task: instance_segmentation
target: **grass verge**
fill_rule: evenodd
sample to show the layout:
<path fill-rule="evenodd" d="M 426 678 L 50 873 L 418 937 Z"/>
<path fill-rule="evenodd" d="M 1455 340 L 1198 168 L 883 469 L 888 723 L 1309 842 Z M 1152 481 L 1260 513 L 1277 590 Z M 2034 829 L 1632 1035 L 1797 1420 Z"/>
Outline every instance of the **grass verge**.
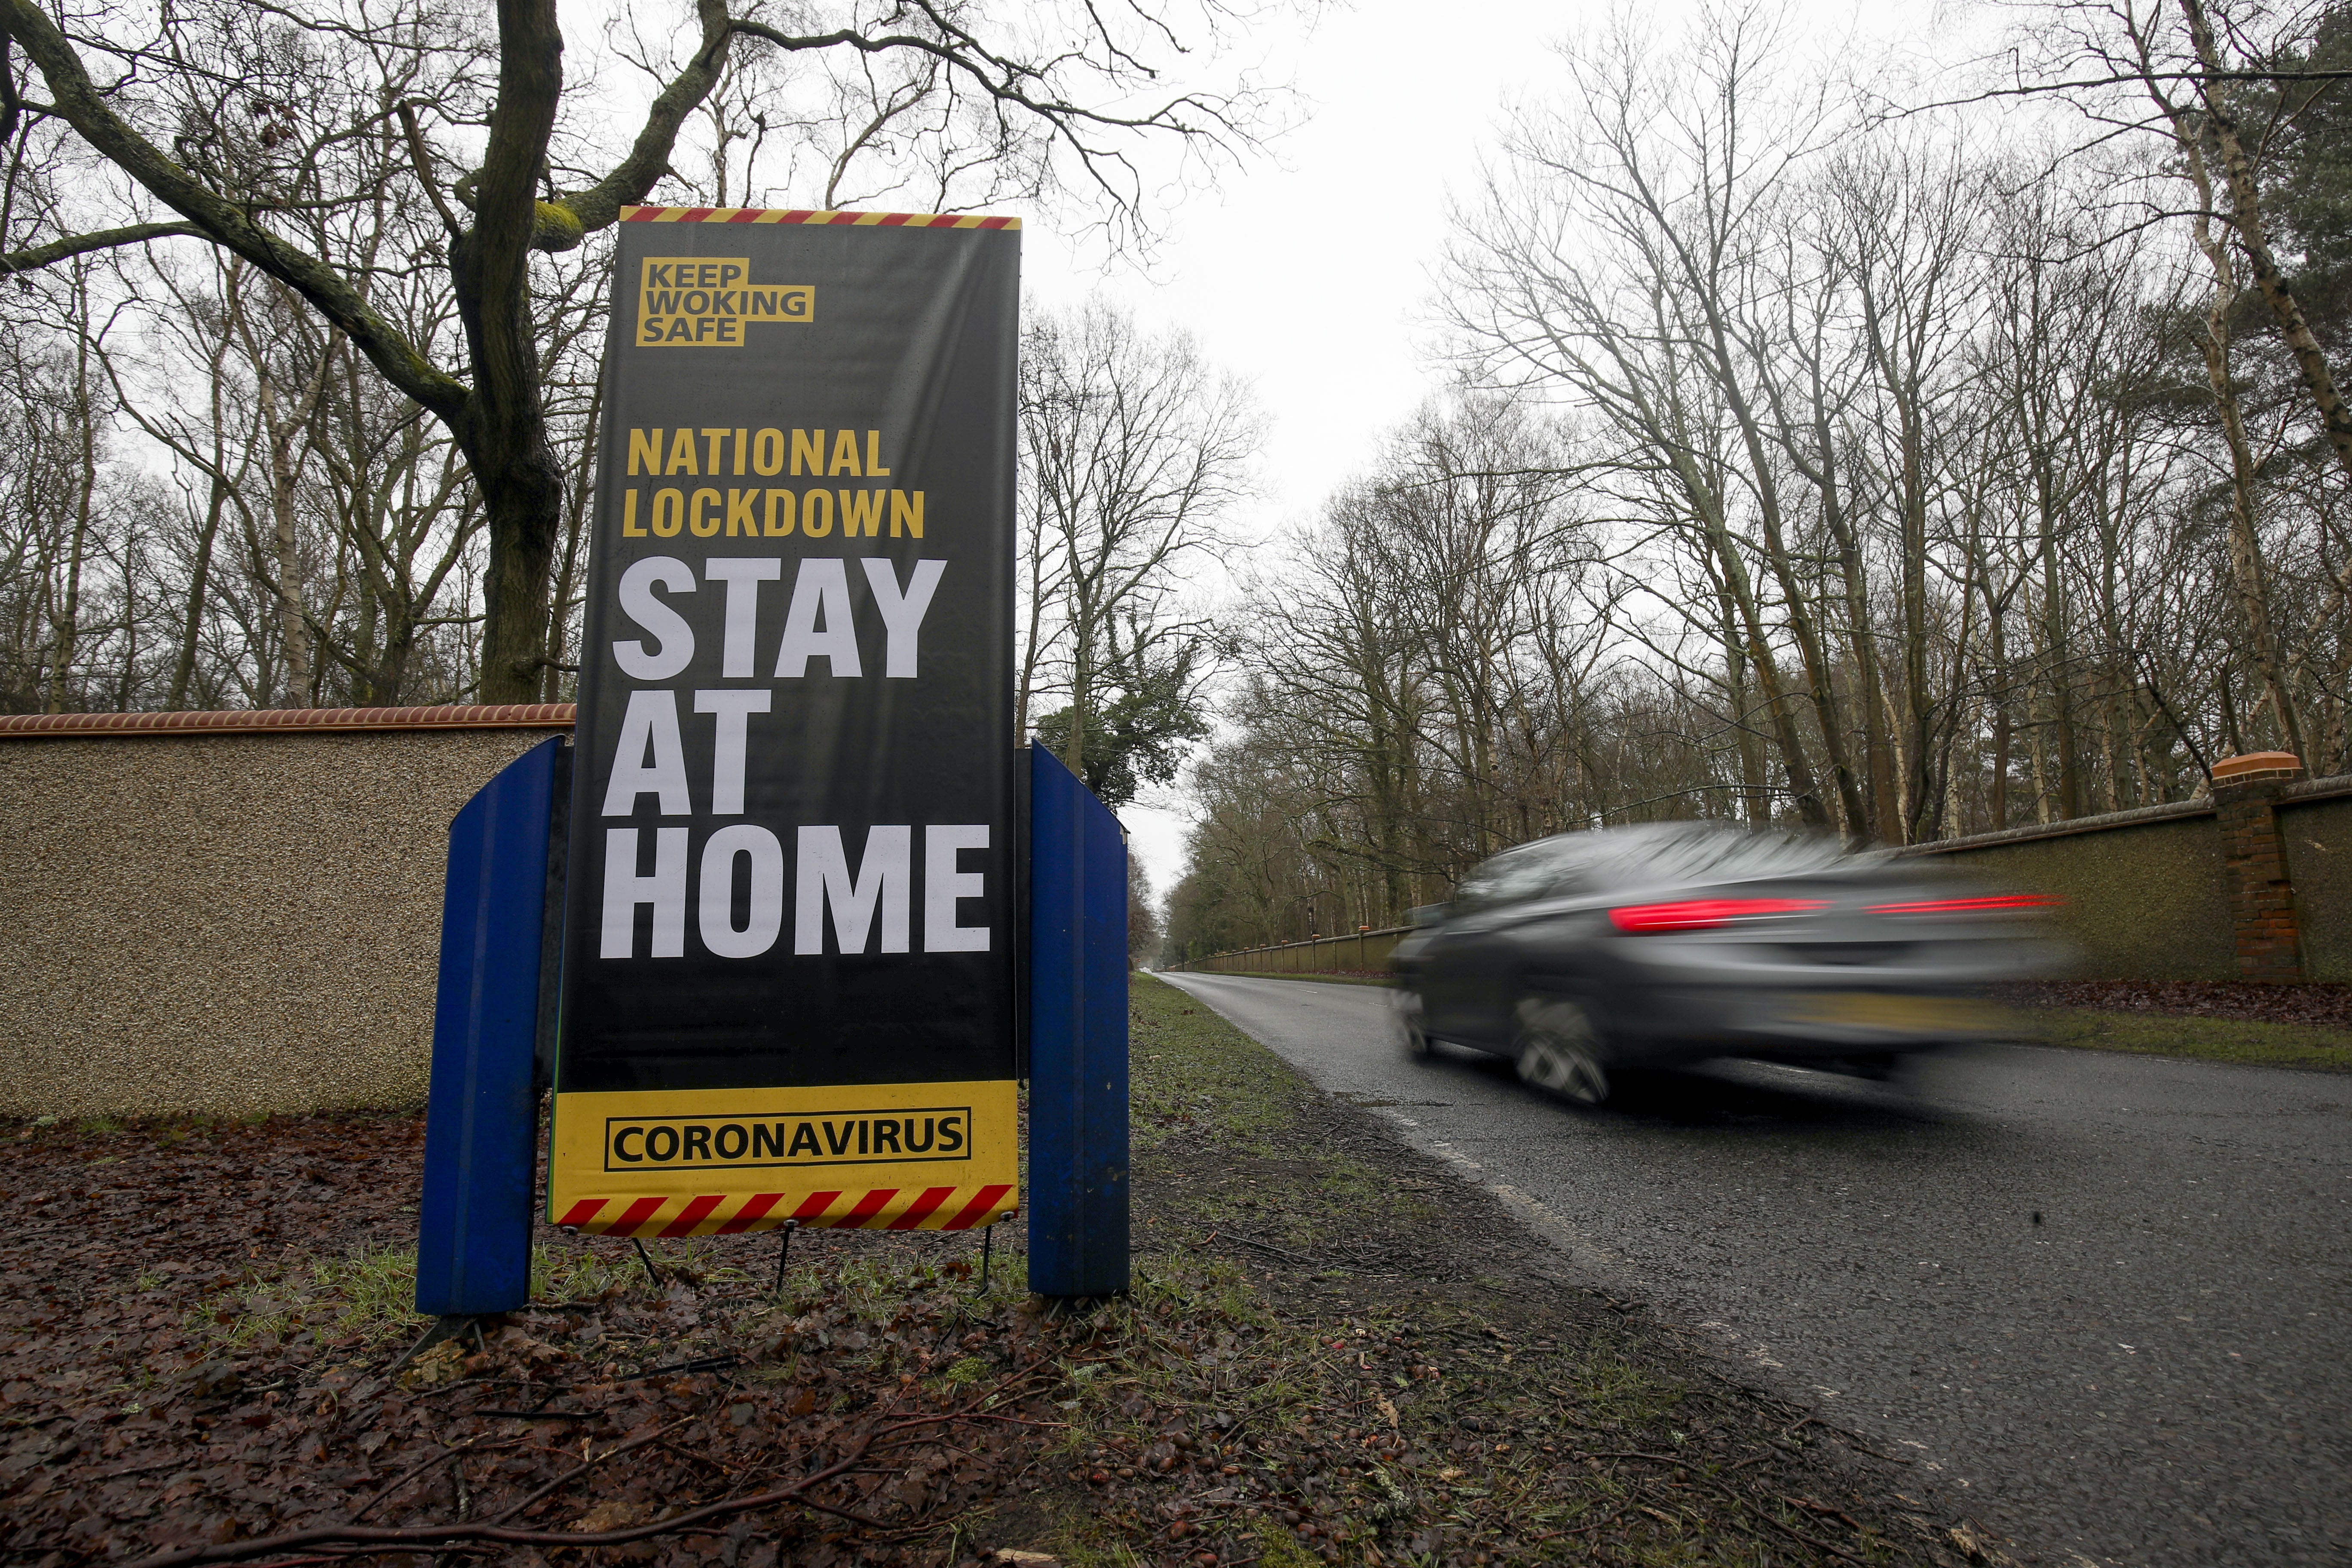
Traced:
<path fill-rule="evenodd" d="M 2137 1014 L 2101 1009 L 2053 1008 L 2028 1013 L 2042 1043 L 2088 1049 L 2181 1058 L 2237 1065 L 2252 1065 L 2352 1072 L 2352 1032 L 2258 1021 Z"/>
<path fill-rule="evenodd" d="M 2032 1040 L 2055 1046 L 2248 1065 L 2352 1072 L 2352 1031 L 2259 1021 L 2126 1012 L 2101 1008 L 2029 1007 L 2018 1009 Z M 1388 979 L 1363 976 L 1246 972 L 1234 977 L 1386 986 Z"/>

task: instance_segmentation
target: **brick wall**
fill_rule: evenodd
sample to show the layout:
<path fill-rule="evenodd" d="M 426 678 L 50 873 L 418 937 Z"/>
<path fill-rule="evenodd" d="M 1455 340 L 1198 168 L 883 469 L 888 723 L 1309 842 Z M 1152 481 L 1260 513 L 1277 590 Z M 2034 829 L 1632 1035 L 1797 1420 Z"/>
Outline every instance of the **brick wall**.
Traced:
<path fill-rule="evenodd" d="M 2217 763 L 2211 797 L 1910 847 L 1900 853 L 1937 857 L 1992 884 L 2052 894 L 2063 901 L 2058 919 L 2077 956 L 2074 973 L 2084 979 L 2352 981 L 2352 775 L 2307 782 L 2293 755 L 2271 752 Z M 1254 949 L 1206 958 L 1187 968 L 1230 973 L 1308 973 L 1382 968 L 1402 931 Z"/>
<path fill-rule="evenodd" d="M 1409 928 L 1383 928 L 1357 933 L 1251 949 L 1216 955 L 1181 967 L 1194 971 L 1248 973 L 1378 973 L 1385 971 L 1389 955 Z"/>
<path fill-rule="evenodd" d="M 2334 795 L 2312 786 L 2310 795 L 2285 792 L 2276 810 L 2295 898 L 2306 973 L 2317 980 L 2352 981 L 2352 789 Z"/>
<path fill-rule="evenodd" d="M 2082 978 L 2352 983 L 2352 775 L 2309 781 L 2293 753 L 2261 752 L 2215 763 L 2210 798 L 1911 847 L 1904 853 L 1934 856 L 2066 899 L 2060 919 L 2078 946 Z"/>
<path fill-rule="evenodd" d="M 2232 924 L 2232 935 L 2239 979 L 2290 984 L 2305 978 L 2297 903 L 2283 842 L 2277 807 L 2285 788 L 2302 780 L 2300 761 L 2288 752 L 2271 752 L 2225 759 L 2213 769 L 2215 819 Z"/>

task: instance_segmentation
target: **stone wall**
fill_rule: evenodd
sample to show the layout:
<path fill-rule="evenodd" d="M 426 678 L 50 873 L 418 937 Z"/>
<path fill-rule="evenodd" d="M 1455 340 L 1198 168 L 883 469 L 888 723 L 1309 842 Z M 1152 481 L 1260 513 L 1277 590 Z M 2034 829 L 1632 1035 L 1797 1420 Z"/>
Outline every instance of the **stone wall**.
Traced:
<path fill-rule="evenodd" d="M 289 710 L 253 714 L 102 715 L 0 720 L 0 918 L 10 933 L 0 957 L 0 1116 L 226 1115 L 397 1105 L 423 1100 L 427 1079 L 448 822 L 477 789 L 515 756 L 572 724 L 568 704 L 510 709 Z"/>

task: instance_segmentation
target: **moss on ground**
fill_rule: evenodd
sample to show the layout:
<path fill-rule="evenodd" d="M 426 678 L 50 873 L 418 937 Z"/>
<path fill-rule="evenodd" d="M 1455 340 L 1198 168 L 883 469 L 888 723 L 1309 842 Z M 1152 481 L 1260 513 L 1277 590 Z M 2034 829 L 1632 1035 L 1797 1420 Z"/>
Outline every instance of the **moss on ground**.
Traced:
<path fill-rule="evenodd" d="M 2238 1065 L 2254 1065 L 2352 1072 L 2352 1032 L 2259 1021 L 2129 1013 L 2100 1009 L 2052 1008 L 2029 1014 L 2040 1042 L 2057 1046 L 2137 1054 L 2167 1056 Z"/>

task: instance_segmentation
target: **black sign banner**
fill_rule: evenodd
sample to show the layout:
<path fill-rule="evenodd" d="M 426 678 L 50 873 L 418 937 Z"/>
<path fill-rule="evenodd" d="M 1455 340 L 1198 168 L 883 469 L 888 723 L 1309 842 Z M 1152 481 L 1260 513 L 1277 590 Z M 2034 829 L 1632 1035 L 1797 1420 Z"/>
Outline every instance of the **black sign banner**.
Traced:
<path fill-rule="evenodd" d="M 730 1233 L 783 1224 L 961 1228 L 999 1218 L 1015 1204 L 1015 758 L 1011 702 L 1018 223 L 1003 217 L 634 207 L 620 226 L 580 687 L 549 1216 L 588 1231 L 636 1235 Z"/>

